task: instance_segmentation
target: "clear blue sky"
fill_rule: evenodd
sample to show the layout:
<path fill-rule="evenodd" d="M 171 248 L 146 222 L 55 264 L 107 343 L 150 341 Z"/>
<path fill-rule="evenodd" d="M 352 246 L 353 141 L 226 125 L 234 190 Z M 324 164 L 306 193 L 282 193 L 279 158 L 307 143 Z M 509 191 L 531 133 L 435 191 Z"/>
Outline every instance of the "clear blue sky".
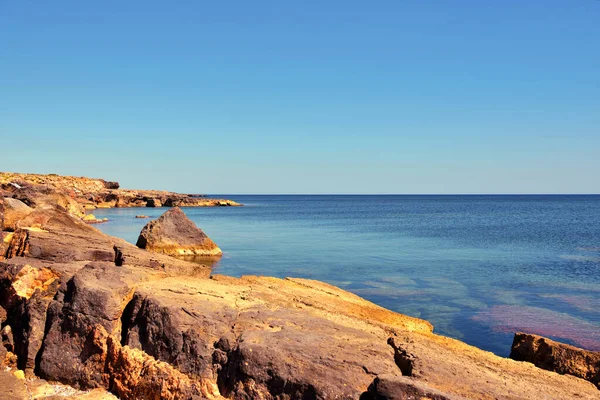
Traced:
<path fill-rule="evenodd" d="M 120 181 L 124 187 L 215 193 L 600 193 L 600 0 L 526 0 L 260 1 L 34 1 L 0 0 L 0 170 L 85 175 Z"/>

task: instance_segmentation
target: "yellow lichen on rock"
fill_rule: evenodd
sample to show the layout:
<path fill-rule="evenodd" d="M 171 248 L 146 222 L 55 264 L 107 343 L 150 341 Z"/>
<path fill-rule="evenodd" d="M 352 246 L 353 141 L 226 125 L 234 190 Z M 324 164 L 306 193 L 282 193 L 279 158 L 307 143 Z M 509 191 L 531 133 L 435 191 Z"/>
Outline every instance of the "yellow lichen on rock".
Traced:
<path fill-rule="evenodd" d="M 44 291 L 49 287 L 52 282 L 58 278 L 58 275 L 50 269 L 46 268 L 36 269 L 26 264 L 17 275 L 12 284 L 12 288 L 18 296 L 28 299 L 31 297 L 36 290 Z"/>
<path fill-rule="evenodd" d="M 20 370 L 15 370 L 14 372 L 13 370 L 13 375 L 17 378 L 23 380 L 25 379 L 25 376 L 24 371 Z"/>

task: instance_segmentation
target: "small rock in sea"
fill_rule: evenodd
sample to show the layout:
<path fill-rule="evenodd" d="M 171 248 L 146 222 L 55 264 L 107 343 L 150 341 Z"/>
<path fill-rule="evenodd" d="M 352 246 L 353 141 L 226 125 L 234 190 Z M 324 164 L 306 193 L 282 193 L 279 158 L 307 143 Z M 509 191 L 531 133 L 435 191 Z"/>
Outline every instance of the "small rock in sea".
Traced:
<path fill-rule="evenodd" d="M 142 219 L 149 218 L 149 216 L 143 215 L 136 215 L 135 218 Z"/>
<path fill-rule="evenodd" d="M 106 222 L 108 221 L 108 218 L 104 218 L 100 219 L 96 218 L 95 215 L 91 214 L 87 214 L 83 217 L 83 221 L 89 224 L 96 224 Z"/>

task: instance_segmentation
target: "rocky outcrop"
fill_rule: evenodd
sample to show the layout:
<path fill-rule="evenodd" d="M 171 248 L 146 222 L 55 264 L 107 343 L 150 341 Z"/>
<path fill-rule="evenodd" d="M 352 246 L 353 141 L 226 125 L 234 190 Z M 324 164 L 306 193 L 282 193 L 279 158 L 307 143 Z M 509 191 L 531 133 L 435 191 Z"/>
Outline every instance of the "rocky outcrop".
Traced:
<path fill-rule="evenodd" d="M 23 219 L 18 221 L 18 229 L 11 235 L 5 255 L 6 260 L 0 263 L 0 302 L 8 312 L 7 325 L 11 327 L 11 331 L 14 338 L 14 352 L 18 358 L 18 366 L 27 371 L 34 371 L 41 350 L 46 328 L 47 316 L 51 315 L 49 306 L 61 288 L 75 276 L 77 271 L 94 262 L 106 262 L 114 268 L 125 263 L 133 268 L 140 267 L 146 272 L 140 276 L 156 275 L 161 276 L 170 273 L 179 273 L 193 275 L 208 276 L 209 268 L 201 265 L 173 259 L 167 256 L 148 253 L 124 241 L 109 237 L 60 209 L 39 208 L 34 210 Z"/>
<path fill-rule="evenodd" d="M 600 352 L 587 351 L 570 345 L 559 343 L 541 336 L 523 333 L 516 333 L 514 339 L 510 355 L 513 360 L 530 362 L 540 368 L 558 373 L 572 375 L 590 381 L 600 388 Z"/>
<path fill-rule="evenodd" d="M 4 216 L 3 229 L 9 231 L 14 231 L 17 227 L 17 223 L 21 220 L 28 216 L 33 210 L 33 209 L 21 201 L 16 199 L 10 198 L 4 198 Z"/>
<path fill-rule="evenodd" d="M 169 210 L 156 220 L 150 222 L 142 229 L 137 242 L 137 247 L 154 252 L 177 256 L 191 255 L 204 256 L 218 256 L 222 254 L 221 249 L 200 229 L 187 217 L 178 206 Z"/>
<path fill-rule="evenodd" d="M 82 177 L 64 176 L 53 174 L 46 175 L 0 172 L 0 189 L 11 193 L 10 197 L 18 198 L 28 205 L 33 206 L 41 196 L 58 193 L 64 197 L 61 202 L 68 202 L 72 204 L 60 204 L 73 215 L 83 218 L 85 209 L 121 207 L 182 207 L 186 206 L 201 207 L 230 206 L 240 206 L 241 204 L 225 199 L 212 199 L 201 196 L 154 190 L 130 190 L 120 189 L 119 182 L 111 182 L 100 179 Z M 54 200 L 55 204 L 60 202 Z"/>

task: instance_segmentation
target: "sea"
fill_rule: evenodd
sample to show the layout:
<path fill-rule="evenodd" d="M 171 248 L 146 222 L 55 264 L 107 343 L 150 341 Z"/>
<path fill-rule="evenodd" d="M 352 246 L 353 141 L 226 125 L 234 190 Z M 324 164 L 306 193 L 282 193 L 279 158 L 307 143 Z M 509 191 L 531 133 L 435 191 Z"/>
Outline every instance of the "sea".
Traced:
<path fill-rule="evenodd" d="M 515 332 L 521 331 L 538 334 L 591 350 L 600 350 L 600 195 L 218 195 L 242 203 L 244 207 L 184 208 L 184 212 L 220 246 L 225 255 L 213 265 L 213 273 L 235 276 L 258 275 L 281 277 L 298 277 L 321 280 L 351 292 L 391 310 L 430 321 L 436 333 L 458 339 L 501 356 L 508 356 Z M 156 219 L 167 208 L 118 208 L 95 210 L 96 217 L 108 218 L 109 222 L 96 226 L 102 231 L 134 243 L 148 219 L 136 219 L 135 215 L 144 214 Z"/>

